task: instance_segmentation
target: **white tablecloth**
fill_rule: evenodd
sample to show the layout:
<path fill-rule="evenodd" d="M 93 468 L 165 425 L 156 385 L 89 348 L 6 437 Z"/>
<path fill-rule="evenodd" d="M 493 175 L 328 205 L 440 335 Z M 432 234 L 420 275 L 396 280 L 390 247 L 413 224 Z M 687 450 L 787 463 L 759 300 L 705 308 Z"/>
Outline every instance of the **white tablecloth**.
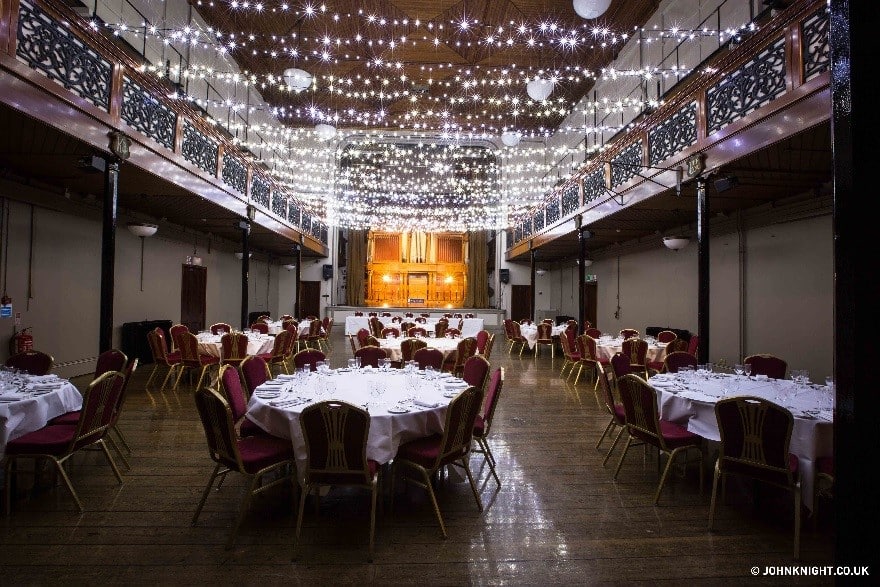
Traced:
<path fill-rule="evenodd" d="M 670 374 L 653 376 L 649 382 L 658 390 L 660 414 L 663 419 L 687 426 L 688 430 L 704 438 L 714 441 L 721 440 L 714 409 L 715 404 L 720 398 L 746 395 L 761 397 L 782 405 L 792 411 L 794 418 L 790 452 L 798 456 L 801 475 L 802 497 L 805 506 L 812 510 L 816 458 L 833 455 L 833 415 L 830 391 L 822 387 L 800 387 L 790 381 L 772 379 L 760 381 L 743 377 L 725 376 L 714 376 L 708 379 L 696 377 L 684 385 L 680 376 Z"/>
<path fill-rule="evenodd" d="M 600 360 L 610 360 L 613 355 L 622 351 L 623 338 L 610 338 L 606 339 L 604 337 L 597 340 L 597 355 Z M 646 355 L 646 362 L 657 362 L 662 361 L 665 356 L 666 343 L 650 343 Z"/>
<path fill-rule="evenodd" d="M 362 328 L 369 330 L 369 316 L 346 316 L 345 335 L 355 335 Z M 477 333 L 484 328 L 484 320 L 481 318 L 466 318 L 462 320 L 462 336 L 467 337 L 476 336 Z M 426 322 L 423 326 L 428 330 L 433 329 L 436 324 L 442 317 L 436 317 L 427 318 Z M 399 323 L 392 323 L 392 317 L 378 317 L 385 327 L 394 326 L 399 327 Z M 448 319 L 450 327 L 455 327 L 459 319 L 457 318 Z M 416 318 L 404 318 L 404 321 L 414 322 Z"/>
<path fill-rule="evenodd" d="M 58 382 L 57 389 L 34 396 L 26 390 L 30 389 L 26 384 L 23 391 L 7 386 L 0 388 L 0 458 L 4 456 L 7 442 L 44 427 L 49 420 L 70 411 L 79 410 L 82 405 L 82 396 L 75 386 L 68 381 L 47 376 L 28 378 L 40 383 Z"/>
<path fill-rule="evenodd" d="M 466 388 L 460 380 L 452 378 L 429 381 L 422 374 L 410 374 L 394 368 L 386 372 L 370 369 L 352 370 L 333 370 L 329 375 L 310 373 L 307 383 L 298 386 L 292 381 L 286 381 L 278 398 L 267 399 L 259 397 L 266 389 L 276 389 L 264 385 L 257 388 L 249 401 L 247 417 L 271 434 L 292 440 L 298 466 L 302 471 L 307 459 L 299 416 L 305 406 L 316 400 L 339 399 L 362 407 L 368 403 L 371 420 L 366 453 L 367 457 L 383 464 L 391 461 L 402 443 L 442 432 L 447 408 L 451 398 L 444 396 Z M 404 413 L 389 413 L 391 409 L 412 395 L 420 402 L 434 407 L 420 406 L 406 401 L 408 411 Z M 282 403 L 298 397 L 309 399 L 308 403 L 294 405 Z M 374 385 L 385 391 L 379 398 L 372 397 L 370 392 Z M 316 390 L 325 390 L 324 396 L 316 397 Z M 450 386 L 443 385 L 444 381 L 450 382 Z M 416 387 L 410 387 L 411 381 Z"/>
<path fill-rule="evenodd" d="M 268 322 L 269 330 L 269 335 L 276 335 L 281 332 L 282 328 L 282 321 L 275 321 L 271 322 Z M 311 321 L 307 320 L 304 320 L 299 323 L 298 330 L 300 337 L 308 335 Z"/>
<path fill-rule="evenodd" d="M 520 325 L 520 332 L 527 341 L 530 349 L 534 349 L 537 342 L 537 337 L 538 335 L 537 324 L 528 325 Z M 552 327 L 552 336 L 558 336 L 562 335 L 567 327 L 567 324 L 557 325 Z"/>
<path fill-rule="evenodd" d="M 247 354 L 252 355 L 263 354 L 272 352 L 275 338 L 268 335 L 250 334 L 248 338 Z M 222 345 L 220 336 L 205 334 L 199 334 L 197 337 L 199 341 L 199 352 L 222 358 L 221 353 Z"/>
<path fill-rule="evenodd" d="M 462 339 L 460 338 L 453 339 L 449 338 L 423 338 L 428 344 L 428 348 L 435 348 L 442 351 L 445 359 L 452 351 L 456 350 L 458 345 Z M 380 339 L 379 342 L 381 348 L 385 349 L 389 357 L 394 361 L 398 361 L 402 360 L 402 353 L 400 344 L 405 338 Z"/>

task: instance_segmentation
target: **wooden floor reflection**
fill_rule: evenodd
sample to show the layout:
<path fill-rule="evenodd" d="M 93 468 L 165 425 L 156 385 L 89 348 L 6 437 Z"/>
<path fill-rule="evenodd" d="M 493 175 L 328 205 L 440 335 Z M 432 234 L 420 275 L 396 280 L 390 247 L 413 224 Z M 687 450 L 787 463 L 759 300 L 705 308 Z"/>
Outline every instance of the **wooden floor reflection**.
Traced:
<path fill-rule="evenodd" d="M 134 450 L 121 487 L 99 454 L 76 457 L 69 470 L 87 511 L 79 516 L 67 492 L 42 475 L 35 490 L 26 476 L 0 535 L 1 583 L 9 585 L 57 583 L 174 584 L 220 582 L 242 584 L 351 584 L 358 583 L 455 585 L 512 583 L 525 585 L 654 582 L 754 582 L 750 568 L 791 564 L 792 522 L 790 499 L 783 493 L 730 484 L 725 505 L 719 508 L 715 534 L 707 532 L 709 486 L 701 494 L 695 470 L 669 480 L 657 508 L 651 504 L 658 477 L 656 456 L 632 450 L 616 482 L 611 479 L 616 456 L 603 468 L 604 452 L 594 446 L 607 422 L 588 383 L 571 386 L 557 376 L 562 358 L 508 356 L 502 340 L 498 340 L 491 363 L 506 368 L 506 380 L 490 438 L 503 485 L 499 491 L 478 454 L 471 459 L 486 511 L 478 513 L 466 481 L 446 479 L 437 492 L 450 538 L 443 540 L 425 492 L 413 486 L 395 497 L 393 513 L 387 500 L 377 519 L 375 563 L 366 563 L 370 500 L 366 492 L 335 491 L 321 499 L 317 518 L 311 503 L 306 509 L 298 562 L 291 561 L 296 495 L 283 487 L 254 499 L 232 551 L 223 546 L 236 515 L 243 483 L 232 477 L 210 496 L 197 526 L 189 522 L 212 467 L 189 387 L 162 393 L 143 390 L 150 366 L 137 371 L 120 425 Z M 805 518 L 800 564 L 831 564 L 831 503 L 822 501 L 817 519 Z M 351 353 L 347 342 L 337 333 L 330 361 L 341 366 Z M 818 583 L 817 578 L 800 578 L 801 582 Z"/>

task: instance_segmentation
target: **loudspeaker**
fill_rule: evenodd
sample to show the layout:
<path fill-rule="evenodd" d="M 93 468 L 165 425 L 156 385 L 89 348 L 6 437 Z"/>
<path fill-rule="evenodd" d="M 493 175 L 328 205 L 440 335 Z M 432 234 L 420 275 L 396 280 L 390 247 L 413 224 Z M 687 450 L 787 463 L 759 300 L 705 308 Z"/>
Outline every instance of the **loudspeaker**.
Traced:
<path fill-rule="evenodd" d="M 324 264 L 322 270 L 322 276 L 324 280 L 330 280 L 333 276 L 333 264 Z"/>
<path fill-rule="evenodd" d="M 738 178 L 735 176 L 728 176 L 719 178 L 714 181 L 714 186 L 717 192 L 721 193 L 722 192 L 729 190 L 738 185 Z"/>
<path fill-rule="evenodd" d="M 510 283 L 510 271 L 511 270 L 502 268 L 501 270 L 500 268 L 500 279 L 501 283 L 506 284 Z"/>

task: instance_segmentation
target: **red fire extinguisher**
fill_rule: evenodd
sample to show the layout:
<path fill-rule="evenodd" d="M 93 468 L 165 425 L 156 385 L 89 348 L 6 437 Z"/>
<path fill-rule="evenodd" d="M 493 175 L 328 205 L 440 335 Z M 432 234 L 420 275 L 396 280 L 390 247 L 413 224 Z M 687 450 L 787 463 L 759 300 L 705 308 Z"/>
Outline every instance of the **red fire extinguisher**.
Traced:
<path fill-rule="evenodd" d="M 33 338 L 30 332 L 30 327 L 17 331 L 10 340 L 10 354 L 13 355 L 23 352 L 33 350 Z"/>

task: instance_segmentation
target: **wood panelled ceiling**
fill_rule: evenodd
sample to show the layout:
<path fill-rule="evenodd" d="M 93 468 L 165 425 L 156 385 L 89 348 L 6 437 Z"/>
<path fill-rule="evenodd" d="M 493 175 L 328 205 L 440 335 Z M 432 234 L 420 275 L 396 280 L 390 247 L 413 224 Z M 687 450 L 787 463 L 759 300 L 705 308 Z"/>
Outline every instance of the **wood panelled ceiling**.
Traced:
<path fill-rule="evenodd" d="M 280 9 L 281 3 L 269 0 L 262 11 L 234 7 L 228 2 L 193 2 L 194 6 L 211 27 L 250 40 L 230 52 L 241 68 L 263 80 L 268 75 L 281 76 L 286 68 L 296 67 L 309 72 L 319 81 L 309 89 L 296 94 L 277 84 L 260 88 L 263 99 L 271 106 L 285 109 L 284 123 L 296 127 L 312 126 L 318 121 L 306 112 L 311 106 L 341 115 L 339 127 L 374 127 L 345 113 L 386 111 L 387 115 L 375 127 L 393 129 L 407 122 L 406 115 L 414 109 L 437 113 L 426 121 L 434 129 L 447 125 L 464 130 L 514 128 L 536 133 L 555 128 L 564 118 L 563 114 L 544 115 L 529 107 L 516 116 L 509 102 L 491 105 L 485 99 L 514 95 L 529 103 L 524 82 L 505 86 L 482 85 L 481 81 L 500 78 L 508 72 L 566 71 L 567 66 L 599 70 L 610 63 L 623 43 L 604 47 L 584 30 L 583 25 L 606 27 L 617 32 L 631 32 L 634 26 L 641 26 L 658 7 L 657 0 L 614 0 L 604 16 L 588 22 L 574 12 L 571 0 L 343 0 L 326 3 L 326 11 L 320 10 L 321 3 L 290 2 L 287 10 Z M 583 41 L 569 49 L 548 43 L 560 35 L 538 35 L 535 47 L 528 47 L 525 35 L 517 33 L 519 25 L 538 27 L 543 23 L 569 30 L 579 29 Z M 560 79 L 549 100 L 573 105 L 591 89 L 595 81 L 582 77 L 575 80 Z M 500 27 L 505 31 L 498 39 L 517 38 L 513 45 L 487 43 L 486 38 Z M 382 96 L 345 96 L 343 90 L 382 90 Z M 338 84 L 336 93 L 328 90 L 330 77 L 352 79 L 352 84 Z M 465 87 L 461 80 L 472 78 L 481 83 L 476 87 Z M 450 106 L 450 97 L 465 99 Z M 316 8 L 306 15 L 307 4 Z"/>

